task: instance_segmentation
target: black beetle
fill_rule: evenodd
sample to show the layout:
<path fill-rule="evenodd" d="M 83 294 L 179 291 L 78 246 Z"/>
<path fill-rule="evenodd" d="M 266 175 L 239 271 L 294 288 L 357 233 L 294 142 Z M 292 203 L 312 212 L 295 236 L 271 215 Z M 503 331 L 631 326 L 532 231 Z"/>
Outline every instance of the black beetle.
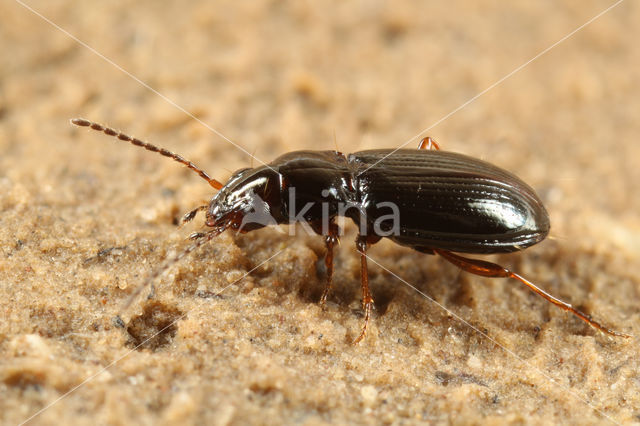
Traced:
<path fill-rule="evenodd" d="M 437 254 L 465 271 L 485 277 L 508 277 L 517 279 L 548 301 L 574 314 L 598 330 L 614 336 L 629 337 L 625 334 L 608 329 L 568 304 L 552 296 L 521 276 L 499 265 L 482 260 L 463 257 L 452 252 L 484 254 L 513 252 L 540 242 L 547 236 L 550 228 L 549 217 L 541 201 L 532 188 L 514 175 L 487 162 L 457 153 L 442 151 L 431 138 L 423 138 L 417 150 L 368 150 L 346 155 L 336 151 L 297 151 L 288 153 L 263 166 L 238 170 L 224 186 L 191 162 L 178 155 L 88 120 L 72 119 L 73 124 L 90 128 L 176 160 L 197 173 L 218 191 L 207 205 L 199 206 L 184 216 L 183 223 L 192 220 L 199 211 L 206 211 L 205 225 L 212 229 L 190 236 L 197 242 L 177 257 L 175 261 L 229 228 L 245 232 L 276 224 L 306 223 L 314 232 L 325 237 L 327 280 L 321 299 L 324 304 L 331 287 L 333 267 L 333 250 L 341 232 L 335 218 L 343 216 L 351 218 L 359 228 L 356 244 L 361 260 L 362 304 L 365 314 L 362 330 L 355 344 L 365 336 L 374 302 L 369 289 L 366 250 L 384 237 L 427 254 Z M 163 269 L 150 276 L 148 283 L 158 276 Z M 134 292 L 135 297 L 146 284 Z"/>

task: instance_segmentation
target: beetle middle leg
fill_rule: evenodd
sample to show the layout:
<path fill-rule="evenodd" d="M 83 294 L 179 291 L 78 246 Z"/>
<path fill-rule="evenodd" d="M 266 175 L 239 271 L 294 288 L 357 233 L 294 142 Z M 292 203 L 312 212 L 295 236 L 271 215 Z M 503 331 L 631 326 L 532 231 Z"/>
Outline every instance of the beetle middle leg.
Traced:
<path fill-rule="evenodd" d="M 632 336 L 609 329 L 594 320 L 588 315 L 576 309 L 571 305 L 551 295 L 518 274 L 511 271 L 497 264 L 477 259 L 463 257 L 448 251 L 437 249 L 433 249 L 433 251 L 447 260 L 451 263 L 466 271 L 480 276 L 496 278 L 514 278 L 521 282 L 534 292 L 553 304 L 563 309 L 572 313 L 591 326 L 609 335 L 623 337 L 630 337 Z"/>
<path fill-rule="evenodd" d="M 363 327 L 359 336 L 353 343 L 354 345 L 359 343 L 365 336 L 367 332 L 372 310 L 374 306 L 374 301 L 369 286 L 368 275 L 367 258 L 366 251 L 368 246 L 378 241 L 380 237 L 373 238 L 359 234 L 356 240 L 356 246 L 361 258 L 361 277 L 362 299 L 362 306 L 365 315 Z"/>

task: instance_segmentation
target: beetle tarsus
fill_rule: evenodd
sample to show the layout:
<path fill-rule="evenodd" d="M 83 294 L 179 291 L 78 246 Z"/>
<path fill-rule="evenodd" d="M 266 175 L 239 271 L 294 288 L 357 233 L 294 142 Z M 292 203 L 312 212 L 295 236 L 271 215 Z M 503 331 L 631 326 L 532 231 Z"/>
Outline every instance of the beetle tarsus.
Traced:
<path fill-rule="evenodd" d="M 125 303 L 122 309 L 124 311 L 128 309 L 133 303 L 143 292 L 148 287 L 150 290 L 147 297 L 147 300 L 153 297 L 155 293 L 155 288 L 154 281 L 171 267 L 183 258 L 209 241 L 222 232 L 220 229 L 215 228 L 205 233 L 200 233 L 195 242 L 189 246 L 183 251 L 172 258 L 164 262 L 164 264 L 147 277 L 143 284 L 139 286 L 134 290 Z"/>
<path fill-rule="evenodd" d="M 549 302 L 573 314 L 594 328 L 608 335 L 627 338 L 633 337 L 627 334 L 612 330 L 602 325 L 594 320 L 588 315 L 576 309 L 570 304 L 563 301 L 551 295 L 520 275 L 509 270 L 497 264 L 477 259 L 463 257 L 445 250 L 434 249 L 435 252 L 453 264 L 466 271 L 481 276 L 495 278 L 513 278 L 523 283 L 531 290 L 545 299 Z"/>
<path fill-rule="evenodd" d="M 199 232 L 195 232 L 191 234 L 190 234 L 188 238 L 190 240 L 194 241 L 202 238 L 206 236 L 209 233 Z"/>

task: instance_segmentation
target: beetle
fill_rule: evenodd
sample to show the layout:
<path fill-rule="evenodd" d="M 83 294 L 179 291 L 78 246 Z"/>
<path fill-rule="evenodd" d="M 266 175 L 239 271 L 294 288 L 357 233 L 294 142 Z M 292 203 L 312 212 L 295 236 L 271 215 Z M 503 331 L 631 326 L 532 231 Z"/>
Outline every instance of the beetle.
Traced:
<path fill-rule="evenodd" d="M 340 228 L 336 221 L 339 216 L 349 217 L 360 228 L 355 244 L 360 256 L 362 303 L 364 319 L 361 331 L 354 344 L 360 342 L 366 335 L 374 303 L 368 282 L 367 249 L 384 237 L 425 254 L 438 255 L 465 271 L 484 277 L 516 279 L 549 302 L 573 314 L 596 329 L 613 336 L 630 337 L 626 334 L 609 329 L 567 303 L 553 296 L 520 275 L 495 263 L 463 256 L 456 253 L 483 254 L 507 253 L 524 249 L 545 239 L 550 229 L 549 216 L 542 202 L 533 189 L 515 175 L 492 164 L 466 155 L 441 150 L 433 138 L 424 138 L 416 149 L 384 149 L 360 151 L 347 155 L 337 151 L 296 151 L 285 154 L 262 166 L 242 169 L 234 173 L 224 185 L 193 163 L 176 154 L 92 121 L 78 118 L 70 121 L 75 125 L 90 128 L 170 158 L 188 167 L 218 191 L 207 205 L 198 206 L 183 217 L 183 222 L 190 222 L 201 210 L 206 212 L 205 225 L 208 231 L 191 234 L 195 244 L 173 260 L 177 260 L 229 228 L 244 233 L 270 225 L 304 222 L 316 233 L 324 236 L 327 278 L 320 302 L 325 303 L 332 286 L 334 245 L 339 241 Z M 147 279 L 150 284 L 161 273 L 161 269 Z M 131 300 L 146 286 L 141 286 L 134 293 Z M 388 207 L 394 214 L 385 214 Z"/>

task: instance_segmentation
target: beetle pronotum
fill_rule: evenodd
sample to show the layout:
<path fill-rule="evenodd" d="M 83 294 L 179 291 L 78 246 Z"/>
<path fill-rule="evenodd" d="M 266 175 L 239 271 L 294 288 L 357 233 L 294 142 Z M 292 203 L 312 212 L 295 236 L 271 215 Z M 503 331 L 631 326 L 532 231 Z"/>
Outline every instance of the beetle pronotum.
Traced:
<path fill-rule="evenodd" d="M 354 343 L 358 343 L 366 334 L 374 302 L 368 283 L 367 249 L 384 237 L 424 253 L 438 255 L 465 271 L 485 277 L 514 278 L 551 303 L 575 315 L 596 329 L 613 336 L 626 337 L 631 336 L 607 328 L 565 302 L 549 294 L 520 275 L 494 263 L 462 256 L 456 253 L 491 254 L 517 251 L 542 241 L 548 234 L 550 227 L 549 217 L 541 201 L 532 188 L 514 175 L 492 164 L 461 154 L 444 151 L 430 138 L 423 139 L 417 150 L 368 150 L 345 155 L 337 151 L 297 151 L 284 154 L 267 165 L 239 170 L 224 184 L 214 179 L 193 163 L 176 154 L 85 119 L 72 119 L 72 124 L 90 128 L 173 159 L 191 169 L 218 191 L 207 205 L 199 206 L 184 216 L 183 222 L 191 221 L 199 211 L 206 211 L 205 225 L 209 230 L 190 236 L 197 242 L 172 261 L 178 260 L 227 229 L 248 232 L 272 224 L 289 224 L 305 220 L 314 231 L 325 237 L 327 281 L 320 302 L 324 304 L 331 288 L 333 269 L 333 250 L 341 232 L 335 220 L 338 215 L 350 217 L 359 228 L 356 244 L 361 263 L 362 305 L 365 317 L 361 332 Z M 148 278 L 134 293 L 130 301 L 158 276 L 171 263 Z M 393 218 L 383 209 L 383 205 L 397 207 L 398 217 Z"/>

